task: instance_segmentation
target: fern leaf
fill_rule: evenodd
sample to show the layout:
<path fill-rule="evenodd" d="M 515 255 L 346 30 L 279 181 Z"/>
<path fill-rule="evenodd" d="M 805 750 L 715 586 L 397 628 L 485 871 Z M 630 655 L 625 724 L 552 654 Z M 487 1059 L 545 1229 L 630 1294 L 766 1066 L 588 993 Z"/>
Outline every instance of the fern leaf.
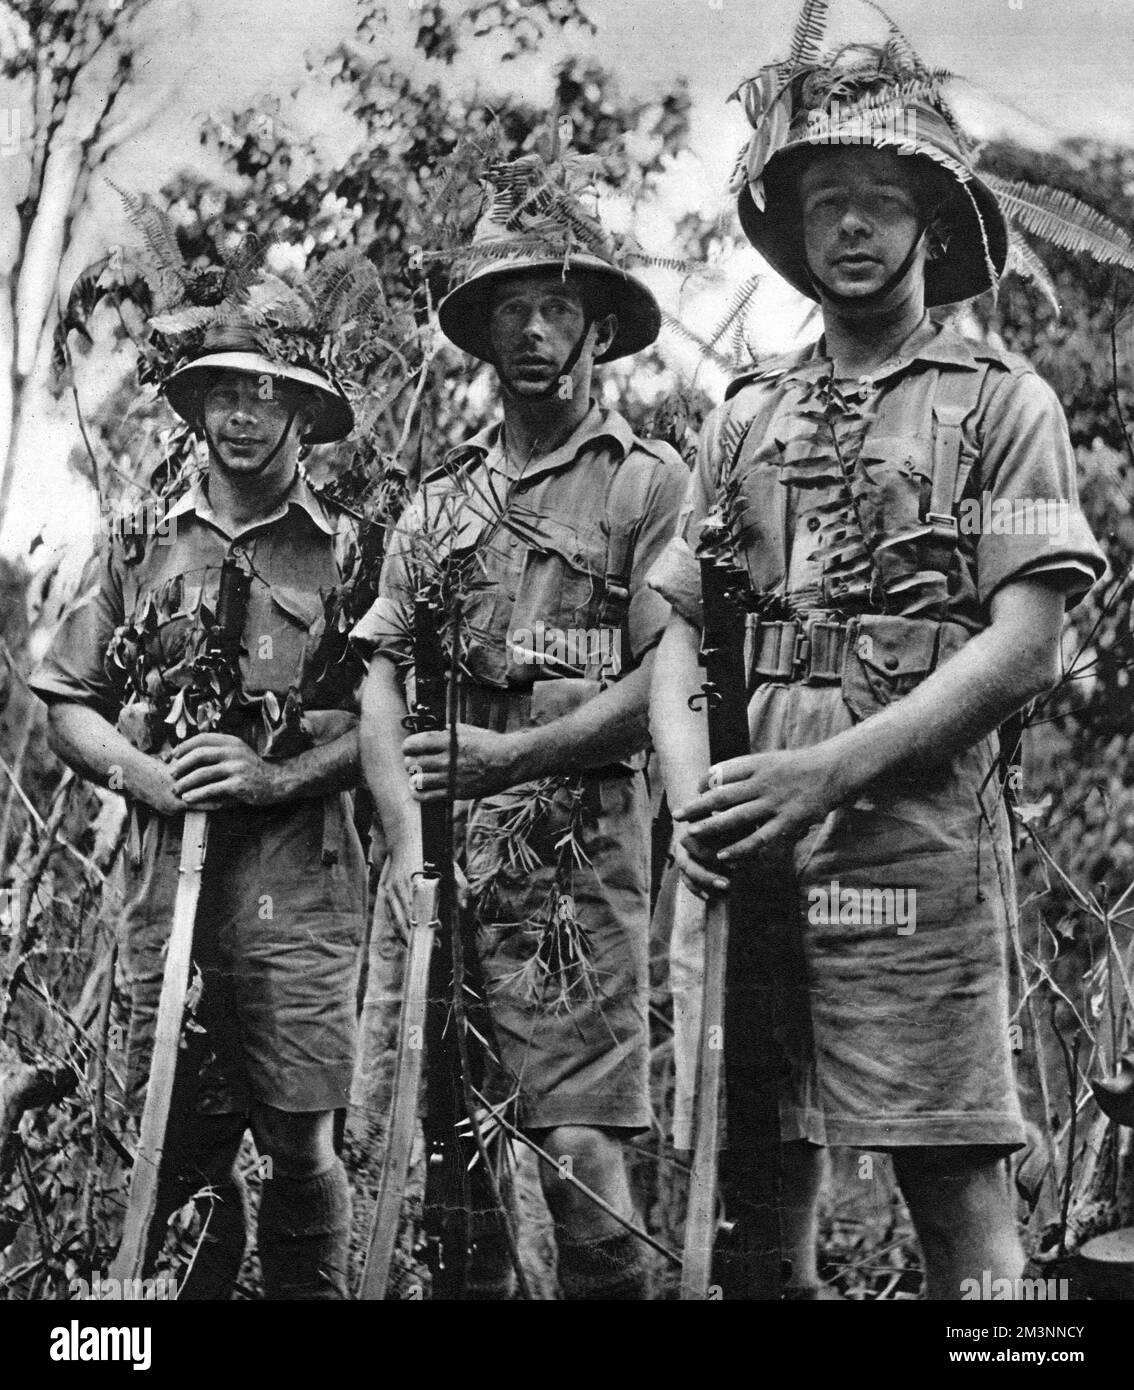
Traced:
<path fill-rule="evenodd" d="M 829 0 L 804 0 L 793 34 L 788 61 L 794 68 L 819 60 L 829 11 Z"/>
<path fill-rule="evenodd" d="M 1107 217 L 1065 190 L 1018 181 L 1010 183 L 992 174 L 981 174 L 985 181 L 995 192 L 1007 216 L 1025 231 L 1073 253 L 1086 253 L 1101 263 L 1118 265 L 1134 271 L 1134 244 L 1127 233 Z"/>
<path fill-rule="evenodd" d="M 746 279 L 736 290 L 730 300 L 725 313 L 708 337 L 708 346 L 714 347 L 739 323 L 742 329 L 745 318 L 763 277 L 757 274 Z"/>
<path fill-rule="evenodd" d="M 1057 315 L 1060 311 L 1060 302 L 1049 273 L 1042 260 L 1016 229 L 1012 228 L 1010 233 L 1008 262 L 1006 269 L 1014 272 L 1033 283 L 1042 293 Z"/>
<path fill-rule="evenodd" d="M 226 295 L 236 301 L 244 301 L 264 262 L 266 247 L 257 234 L 248 234 L 242 237 L 232 252 L 224 257 Z"/>
<path fill-rule="evenodd" d="M 270 273 L 263 273 L 249 291 L 248 303 L 252 310 L 284 326 L 293 327 L 310 327 L 313 321 L 312 309 L 299 292 L 280 278 Z"/>
<path fill-rule="evenodd" d="M 217 317 L 216 307 L 187 306 L 172 311 L 154 315 L 149 322 L 153 330 L 168 336 L 177 336 L 212 324 Z"/>
<path fill-rule="evenodd" d="M 732 373 L 734 369 L 734 364 L 710 344 L 688 327 L 679 319 L 662 308 L 662 322 L 665 327 L 699 351 L 704 358 L 727 372 Z"/>
<path fill-rule="evenodd" d="M 179 246 L 173 225 L 167 215 L 146 196 L 131 193 L 108 180 L 124 204 L 131 221 L 141 234 L 150 255 L 158 272 L 172 275 L 182 279 L 186 272 L 186 265 Z"/>
<path fill-rule="evenodd" d="M 879 15 L 887 23 L 890 48 L 902 67 L 913 71 L 920 76 L 925 74 L 926 70 L 925 66 L 908 38 L 891 17 L 875 0 L 862 0 Z"/>

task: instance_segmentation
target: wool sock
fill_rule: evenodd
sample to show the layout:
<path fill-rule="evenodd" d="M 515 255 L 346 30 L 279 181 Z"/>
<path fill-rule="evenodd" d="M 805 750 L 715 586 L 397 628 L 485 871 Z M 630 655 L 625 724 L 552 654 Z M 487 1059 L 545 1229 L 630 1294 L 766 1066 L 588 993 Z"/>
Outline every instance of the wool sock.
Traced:
<path fill-rule="evenodd" d="M 348 1262 L 351 1204 L 347 1175 L 338 1159 L 330 1169 L 314 1177 L 298 1178 L 278 1173 L 264 1182 L 258 1221 L 258 1245 L 266 1297 L 271 1300 L 312 1301 L 348 1300 Z"/>
<path fill-rule="evenodd" d="M 466 1278 L 466 1299 L 474 1301 L 508 1301 L 515 1297 L 516 1279 L 502 1218 L 497 1216 L 477 1221 L 474 1225 L 474 1243 Z"/>
<path fill-rule="evenodd" d="M 246 1249 L 248 1216 L 247 1193 L 243 1180 L 234 1172 L 229 1180 L 214 1186 L 212 1197 L 198 1199 L 198 1211 L 207 1224 L 192 1264 L 178 1292 L 180 1301 L 229 1301 L 234 1291 Z"/>
<path fill-rule="evenodd" d="M 557 1234 L 559 1282 L 564 1299 L 574 1301 L 648 1301 L 650 1297 L 650 1270 L 641 1241 L 628 1232 L 620 1231 L 597 1238 L 576 1242 Z"/>

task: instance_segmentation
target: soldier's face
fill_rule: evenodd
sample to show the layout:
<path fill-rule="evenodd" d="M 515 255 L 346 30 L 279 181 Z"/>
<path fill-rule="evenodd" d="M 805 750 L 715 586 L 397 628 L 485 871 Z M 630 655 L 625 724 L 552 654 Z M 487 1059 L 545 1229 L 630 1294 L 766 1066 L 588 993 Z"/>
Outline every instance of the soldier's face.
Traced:
<path fill-rule="evenodd" d="M 202 401 L 204 421 L 222 467 L 235 474 L 256 475 L 270 461 L 287 423 L 292 404 L 284 394 L 275 389 L 271 378 L 259 378 L 241 372 L 220 377 L 207 388 Z M 296 439 L 305 422 L 297 415 L 292 432 Z M 286 444 L 276 455 L 276 460 L 285 459 L 290 451 Z"/>
<path fill-rule="evenodd" d="M 502 280 L 493 297 L 489 329 L 497 364 L 518 394 L 537 396 L 558 378 L 564 365 L 585 329 L 585 310 L 579 291 L 559 275 L 547 275 Z"/>
<path fill-rule="evenodd" d="M 803 169 L 799 188 L 806 256 L 811 269 L 830 289 L 853 299 L 880 289 L 903 262 L 920 230 L 916 177 L 910 159 L 889 151 L 865 147 L 825 148 Z M 914 271 L 924 272 L 924 245 L 915 256 Z"/>

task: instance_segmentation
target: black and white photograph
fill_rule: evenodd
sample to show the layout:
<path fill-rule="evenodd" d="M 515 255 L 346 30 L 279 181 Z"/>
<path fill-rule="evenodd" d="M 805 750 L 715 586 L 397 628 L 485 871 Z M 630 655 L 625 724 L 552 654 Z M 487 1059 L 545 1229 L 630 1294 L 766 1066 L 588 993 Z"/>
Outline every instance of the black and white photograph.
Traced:
<path fill-rule="evenodd" d="M 244 1336 L 239 1312 L 170 1310 L 178 1302 L 911 1302 L 906 1313 L 776 1311 L 740 1328 L 867 1367 L 891 1336 L 906 1369 L 1110 1364 L 1101 1341 L 1134 1291 L 1134 6 L 1111 0 L 0 0 L 0 1331 L 34 1378 L 71 1363 L 168 1374 L 196 1338 Z M 454 1327 L 443 1312 L 346 1316 L 359 1336 Z M 311 1314 L 284 1315 L 268 1338 L 281 1364 Z M 688 1327 L 690 1349 L 730 1321 L 711 1310 Z"/>

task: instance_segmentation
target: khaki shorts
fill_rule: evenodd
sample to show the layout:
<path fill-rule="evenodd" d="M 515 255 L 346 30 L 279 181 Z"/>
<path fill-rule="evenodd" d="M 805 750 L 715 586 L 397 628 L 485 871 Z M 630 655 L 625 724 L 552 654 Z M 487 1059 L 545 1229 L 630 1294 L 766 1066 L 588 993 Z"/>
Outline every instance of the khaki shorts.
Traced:
<path fill-rule="evenodd" d="M 649 921 L 650 807 L 643 773 L 624 769 L 610 774 L 586 774 L 592 812 L 582 836 L 587 864 L 573 869 L 571 887 L 577 917 L 587 933 L 596 997 L 563 1011 L 543 1000 L 526 998 L 519 975 L 540 946 L 541 932 L 529 924 L 540 917 L 554 878 L 554 846 L 568 823 L 565 798 L 557 798 L 530 841 L 540 849 L 540 865 L 499 877 L 493 903 L 477 915 L 479 954 L 498 1065 L 490 1070 L 489 1085 L 494 1101 L 516 1098 L 518 1123 L 531 1130 L 569 1124 L 635 1130 L 650 1124 L 647 961 Z M 521 786 L 471 805 L 467 833 L 467 865 L 472 879 L 483 864 L 491 826 L 531 797 L 531 788 Z"/>
<path fill-rule="evenodd" d="M 206 1114 L 246 1113 L 254 1101 L 288 1112 L 323 1112 L 347 1105 L 356 1043 L 356 991 L 365 909 L 365 865 L 345 799 L 330 796 L 263 810 L 217 813 L 210 817 L 209 842 L 194 935 L 189 1017 L 184 1028 L 175 1099 L 177 1109 Z M 178 874 L 180 826 L 151 816 L 145 828 L 141 864 L 126 867 L 126 907 L 120 929 L 120 961 L 131 999 L 127 1084 L 131 1108 L 139 1108 L 146 1083 Z"/>
<path fill-rule="evenodd" d="M 766 933 L 776 962 L 773 997 L 777 1055 L 746 1057 L 753 1071 L 773 1065 L 781 1078 L 781 1128 L 783 1139 L 875 1148 L 933 1145 L 990 1145 L 1015 1149 L 1025 1140 L 1010 1049 L 1006 904 L 1014 893 L 1006 817 L 993 767 L 995 747 L 989 739 L 948 763 L 933 763 L 929 749 L 915 776 L 891 780 L 828 816 L 783 857 L 756 861 L 745 911 L 731 930 Z M 756 751 L 807 747 L 834 736 L 853 722 L 839 686 L 771 684 L 759 687 L 750 704 L 751 747 Z"/>

